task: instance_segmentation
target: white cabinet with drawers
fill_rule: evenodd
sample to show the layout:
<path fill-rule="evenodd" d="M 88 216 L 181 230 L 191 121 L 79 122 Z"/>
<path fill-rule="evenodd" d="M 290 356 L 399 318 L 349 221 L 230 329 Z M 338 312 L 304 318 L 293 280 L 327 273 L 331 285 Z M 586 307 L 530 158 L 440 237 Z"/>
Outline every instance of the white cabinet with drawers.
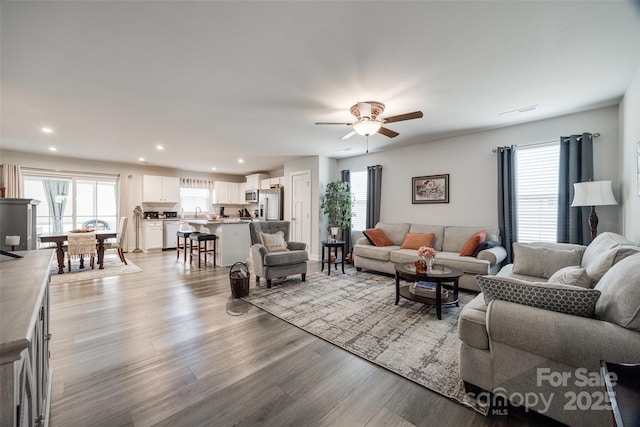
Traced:
<path fill-rule="evenodd" d="M 142 248 L 145 252 L 158 250 L 162 250 L 163 246 L 163 220 L 142 220 Z"/>

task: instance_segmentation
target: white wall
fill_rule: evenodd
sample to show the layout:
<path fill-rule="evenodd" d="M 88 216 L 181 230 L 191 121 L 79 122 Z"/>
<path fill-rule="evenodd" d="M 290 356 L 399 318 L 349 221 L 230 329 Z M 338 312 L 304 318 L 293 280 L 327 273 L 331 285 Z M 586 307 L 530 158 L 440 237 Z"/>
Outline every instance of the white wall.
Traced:
<path fill-rule="evenodd" d="M 410 222 L 447 225 L 468 225 L 472 226 L 497 225 L 497 158 L 492 149 L 501 146 L 558 140 L 560 136 L 589 132 L 602 134 L 594 142 L 594 169 L 595 179 L 612 179 L 614 193 L 618 198 L 618 106 L 614 106 L 500 129 L 440 140 L 378 153 L 372 153 L 338 161 L 338 170 L 363 168 L 369 165 L 379 164 L 383 166 L 381 220 L 387 222 Z M 437 174 L 450 174 L 450 204 L 412 204 L 411 177 Z M 621 231 L 618 206 L 602 206 L 597 209 L 600 222 L 598 231 Z"/>
<path fill-rule="evenodd" d="M 622 203 L 622 212 L 623 232 L 625 236 L 640 245 L 640 179 L 638 175 L 640 167 L 637 151 L 637 146 L 640 141 L 640 67 L 625 94 L 620 106 L 620 127 L 621 131 L 619 180 L 621 184 L 621 198 L 617 200 Z"/>

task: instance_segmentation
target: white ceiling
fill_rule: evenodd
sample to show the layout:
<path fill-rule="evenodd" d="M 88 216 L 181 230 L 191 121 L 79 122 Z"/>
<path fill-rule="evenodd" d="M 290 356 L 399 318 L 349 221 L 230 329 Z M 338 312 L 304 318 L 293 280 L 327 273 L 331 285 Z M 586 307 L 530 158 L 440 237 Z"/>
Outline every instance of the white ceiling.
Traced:
<path fill-rule="evenodd" d="M 617 104 L 640 64 L 640 8 L 638 2 L 606 1 L 551 1 L 303 2 L 138 1 L 120 2 L 1 2 L 1 80 L 2 148 L 64 156 L 133 163 L 143 156 L 149 164 L 197 171 L 242 174 L 279 169 L 287 159 L 318 154 L 338 158 L 365 153 L 365 137 L 338 140 L 349 130 L 346 126 L 315 126 L 316 121 L 350 122 L 349 106 L 359 101 L 375 100 L 387 104 L 383 117 L 421 110 L 425 118 L 387 125 L 401 135 L 391 140 L 379 134 L 368 138 L 371 152 Z M 538 104 L 539 110 L 502 117 L 500 113 Z M 45 124 L 56 130 L 48 136 L 38 130 Z M 162 153 L 155 149 L 157 143 L 167 147 Z M 57 146 L 57 153 L 49 153 L 48 146 Z"/>

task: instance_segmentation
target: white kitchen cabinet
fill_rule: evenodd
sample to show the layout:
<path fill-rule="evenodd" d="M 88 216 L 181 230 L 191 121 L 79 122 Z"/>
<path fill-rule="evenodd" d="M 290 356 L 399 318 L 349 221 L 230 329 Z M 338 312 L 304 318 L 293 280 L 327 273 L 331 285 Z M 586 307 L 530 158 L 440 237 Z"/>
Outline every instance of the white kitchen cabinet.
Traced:
<path fill-rule="evenodd" d="M 284 187 L 285 179 L 284 177 L 273 177 L 275 178 L 270 178 L 262 179 L 261 181 L 261 185 L 260 189 L 266 189 L 273 188 L 277 186 Z"/>
<path fill-rule="evenodd" d="M 242 197 L 240 197 L 240 183 L 219 181 L 214 181 L 214 188 L 212 192 L 212 204 L 236 204 L 234 205 L 244 204 L 244 190 L 242 193 Z"/>
<path fill-rule="evenodd" d="M 247 205 L 248 203 L 245 199 L 245 192 L 247 188 L 247 186 L 246 182 L 244 183 L 239 183 L 238 194 L 239 200 L 239 204 L 243 205 Z"/>
<path fill-rule="evenodd" d="M 167 177 L 159 176 L 143 175 L 143 202 L 146 203 L 152 202 L 173 203 L 178 203 L 180 199 L 180 179 L 176 177 Z"/>
<path fill-rule="evenodd" d="M 233 204 L 237 204 L 235 205 L 241 204 L 241 199 L 239 197 L 239 183 L 229 183 L 229 202 L 227 203 Z M 242 201 L 244 201 L 243 197 Z"/>
<path fill-rule="evenodd" d="M 162 250 L 163 246 L 163 220 L 142 220 L 142 248 L 145 252 L 157 250 Z"/>
<path fill-rule="evenodd" d="M 261 185 L 261 181 L 264 179 L 268 178 L 268 175 L 264 174 L 254 174 L 246 176 L 246 180 L 247 188 L 245 189 L 251 190 L 258 189 L 262 189 Z"/>
<path fill-rule="evenodd" d="M 280 187 L 284 187 L 286 183 L 285 181 L 285 177 L 283 176 L 279 177 L 273 178 L 271 180 L 271 184 L 279 184 Z"/>
<path fill-rule="evenodd" d="M 229 183 L 221 181 L 214 181 L 214 187 L 212 193 L 212 204 L 229 204 Z"/>

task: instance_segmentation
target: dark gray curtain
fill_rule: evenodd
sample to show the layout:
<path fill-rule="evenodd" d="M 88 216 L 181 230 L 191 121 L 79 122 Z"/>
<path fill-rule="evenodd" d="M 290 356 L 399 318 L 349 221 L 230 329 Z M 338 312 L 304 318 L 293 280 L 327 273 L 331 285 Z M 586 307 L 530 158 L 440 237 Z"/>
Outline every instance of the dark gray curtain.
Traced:
<path fill-rule="evenodd" d="M 69 181 L 44 179 L 43 182 L 44 192 L 48 199 L 49 209 L 49 213 L 53 220 L 53 228 L 52 232 L 57 233 L 63 232 L 63 221 L 62 219 L 66 205 L 69 187 Z"/>
<path fill-rule="evenodd" d="M 345 242 L 345 247 L 348 254 L 352 252 L 351 241 L 351 224 L 349 227 L 344 229 L 342 238 Z M 350 188 L 350 170 L 341 170 L 341 180 L 349 184 L 349 190 Z"/>
<path fill-rule="evenodd" d="M 513 244 L 517 239 L 516 181 L 516 165 L 517 147 L 513 145 L 510 147 L 497 147 L 498 185 L 498 221 L 502 242 L 507 252 L 507 257 L 504 264 L 513 263 Z"/>
<path fill-rule="evenodd" d="M 560 153 L 557 230 L 557 241 L 563 243 L 588 244 L 591 236 L 588 221 L 590 207 L 571 207 L 574 194 L 574 183 L 589 181 L 594 179 L 593 164 L 593 142 L 591 133 L 584 133 L 580 135 L 573 135 L 560 138 Z"/>
<path fill-rule="evenodd" d="M 367 228 L 374 228 L 380 219 L 381 197 L 382 169 L 381 165 L 367 166 L 367 205 L 366 210 L 367 214 L 366 223 Z"/>

